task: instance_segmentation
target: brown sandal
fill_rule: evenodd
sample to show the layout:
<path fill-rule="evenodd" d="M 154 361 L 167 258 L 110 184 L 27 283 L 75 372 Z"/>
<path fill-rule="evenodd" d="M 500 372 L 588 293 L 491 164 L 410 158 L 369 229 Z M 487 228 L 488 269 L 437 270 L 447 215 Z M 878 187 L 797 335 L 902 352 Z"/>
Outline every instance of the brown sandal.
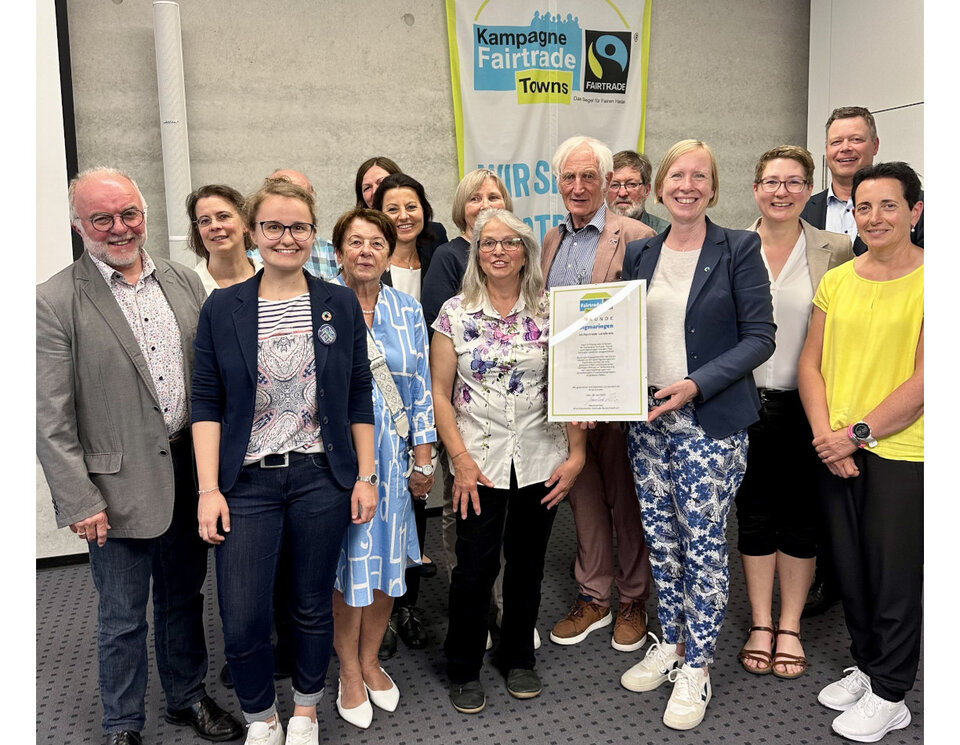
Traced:
<path fill-rule="evenodd" d="M 773 657 L 772 652 L 774 648 L 775 638 L 776 632 L 773 628 L 764 626 L 753 626 L 748 629 L 748 634 L 758 631 L 768 632 L 775 637 L 771 641 L 771 651 L 748 649 L 745 647 L 740 650 L 738 657 L 742 666 L 747 672 L 757 675 L 764 675 L 772 672 Z M 756 667 L 752 667 L 745 664 L 748 659 L 758 663 Z"/>
<path fill-rule="evenodd" d="M 775 651 L 771 666 L 771 670 L 776 677 L 783 679 L 795 679 L 801 676 L 805 671 L 807 667 L 807 661 L 805 657 L 784 652 Z M 800 667 L 800 671 L 793 673 L 779 672 L 776 668 L 777 664 L 783 666 L 792 665 Z M 782 634 L 793 636 L 800 640 L 800 633 L 795 631 L 779 629 L 775 633 L 776 637 Z"/>

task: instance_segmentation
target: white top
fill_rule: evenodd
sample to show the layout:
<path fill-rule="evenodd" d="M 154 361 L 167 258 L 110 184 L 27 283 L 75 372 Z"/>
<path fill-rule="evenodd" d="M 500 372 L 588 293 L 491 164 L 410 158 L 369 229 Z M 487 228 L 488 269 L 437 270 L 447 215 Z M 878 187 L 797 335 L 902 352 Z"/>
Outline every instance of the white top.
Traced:
<path fill-rule="evenodd" d="M 392 265 L 391 264 L 390 271 L 393 287 L 413 297 L 419 302 L 421 299 L 421 269 L 408 269 Z"/>
<path fill-rule="evenodd" d="M 202 260 L 194 267 L 194 271 L 198 274 L 205 290 L 208 296 L 215 290 L 220 289 L 216 281 L 209 272 L 206 261 Z M 255 273 L 263 268 L 262 262 L 255 258 L 248 257 L 253 265 Z"/>
<path fill-rule="evenodd" d="M 806 256 L 806 245 L 805 236 L 802 231 L 777 279 L 773 278 L 765 253 L 760 251 L 770 279 L 774 318 L 776 325 L 776 346 L 773 356 L 753 371 L 757 387 L 785 390 L 797 390 L 797 371 L 799 358 L 806 336 L 812 309 L 813 288 Z"/>
<path fill-rule="evenodd" d="M 647 339 L 648 381 L 650 386 L 662 388 L 686 377 L 688 373 L 684 328 L 687 303 L 701 249 L 690 251 L 675 251 L 664 244 L 647 292 Z"/>
<path fill-rule="evenodd" d="M 506 317 L 502 317 L 488 302 L 465 309 L 462 293 L 444 303 L 433 326 L 436 332 L 450 337 L 458 358 L 452 397 L 458 429 L 468 453 L 497 489 L 510 489 L 511 462 L 520 488 L 545 481 L 568 456 L 569 449 L 563 423 L 547 422 L 547 372 L 549 317 L 548 301 L 543 294 L 537 308 L 527 310 L 522 295 Z"/>
<path fill-rule="evenodd" d="M 850 238 L 852 243 L 858 237 L 858 230 L 853 211 L 853 202 L 851 198 L 844 201 L 836 196 L 832 184 L 828 187 L 827 206 L 824 229 L 828 231 L 846 235 Z"/>

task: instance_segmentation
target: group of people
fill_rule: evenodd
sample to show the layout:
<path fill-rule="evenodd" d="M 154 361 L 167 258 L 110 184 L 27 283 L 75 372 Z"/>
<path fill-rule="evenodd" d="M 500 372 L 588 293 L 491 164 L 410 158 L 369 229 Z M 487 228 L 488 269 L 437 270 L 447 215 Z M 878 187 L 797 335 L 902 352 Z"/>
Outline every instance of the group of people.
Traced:
<path fill-rule="evenodd" d="M 317 713 L 332 649 L 339 659 L 337 710 L 347 723 L 368 728 L 377 709 L 396 711 L 401 689 L 382 666 L 402 639 L 413 649 L 427 644 L 416 601 L 423 560 L 425 501 L 439 468 L 445 485 L 443 535 L 450 580 L 446 653 L 451 705 L 469 715 L 486 707 L 482 673 L 492 596 L 501 633 L 493 659 L 513 697 L 529 700 L 543 689 L 534 660 L 545 554 L 558 505 L 569 498 L 576 531 L 576 599 L 549 633 L 554 644 L 575 645 L 610 624 L 614 649 L 647 653 L 620 676 L 623 687 L 642 693 L 672 683 L 662 721 L 681 731 L 700 725 L 713 694 L 709 672 L 729 595 L 727 516 L 735 503 L 752 621 L 739 661 L 746 672 L 796 679 L 806 668 L 799 624 L 816 565 L 832 558 L 856 664 L 819 694 L 820 703 L 841 712 L 832 727 L 845 738 L 870 742 L 911 721 L 904 699 L 917 674 L 922 607 L 923 333 L 922 195 L 918 176 L 904 163 L 871 164 L 879 142 L 870 112 L 846 106 L 827 122 L 827 161 L 834 179 L 819 219 L 811 213 L 814 163 L 805 148 L 781 145 L 760 156 L 752 189 L 761 216 L 747 231 L 722 228 L 705 216 L 719 196 L 719 169 L 711 148 L 699 139 L 678 141 L 663 156 L 654 179 L 648 158 L 580 135 L 561 143 L 551 163 L 566 215 L 539 244 L 496 173 L 482 168 L 464 175 L 453 200 L 454 240 L 433 219 L 423 185 L 385 157 L 371 158 L 356 173 L 356 206 L 337 219 L 330 242 L 318 237 L 313 187 L 298 171 L 278 170 L 247 198 L 227 185 L 206 185 L 187 198 L 195 271 L 146 253 L 146 203 L 130 176 L 108 167 L 82 172 L 70 184 L 71 222 L 86 247 L 83 256 L 37 289 L 37 447 L 59 522 L 87 541 L 99 603 L 98 646 L 104 729 L 112 745 L 140 745 L 145 718 L 147 601 L 152 578 L 156 654 L 169 720 L 214 741 L 240 739 L 245 727 L 207 695 L 202 600 L 207 546 L 214 546 L 227 679 L 235 688 L 250 745 L 319 743 Z M 645 279 L 649 416 L 643 422 L 558 424 L 546 421 L 549 287 Z M 294 707 L 284 733 L 273 680 L 281 669 L 291 673 Z M 651 577 L 657 587 L 660 639 L 647 629 Z M 669 213 L 668 223 L 645 210 L 649 194 Z M 778 577 L 781 601 L 776 623 L 771 598 Z"/>

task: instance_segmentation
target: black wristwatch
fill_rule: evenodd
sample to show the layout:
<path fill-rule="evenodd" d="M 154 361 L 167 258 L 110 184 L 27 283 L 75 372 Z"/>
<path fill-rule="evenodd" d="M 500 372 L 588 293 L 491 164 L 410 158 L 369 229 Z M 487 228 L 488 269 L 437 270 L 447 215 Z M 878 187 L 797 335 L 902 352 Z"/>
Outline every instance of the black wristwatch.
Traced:
<path fill-rule="evenodd" d="M 870 427 L 865 421 L 862 420 L 851 426 L 850 432 L 860 447 L 867 446 L 870 448 L 874 448 L 878 445 L 878 441 L 872 435 Z"/>

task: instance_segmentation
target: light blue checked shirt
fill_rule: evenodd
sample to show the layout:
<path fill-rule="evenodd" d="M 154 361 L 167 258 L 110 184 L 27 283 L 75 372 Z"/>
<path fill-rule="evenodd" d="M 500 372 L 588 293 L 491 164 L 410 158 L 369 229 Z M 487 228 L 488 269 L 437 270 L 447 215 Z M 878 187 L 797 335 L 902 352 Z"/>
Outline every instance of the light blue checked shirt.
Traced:
<path fill-rule="evenodd" d="M 574 229 L 571 214 L 567 214 L 565 220 L 558 225 L 561 238 L 554 260 L 547 277 L 547 287 L 578 285 L 589 283 L 591 278 L 599 239 L 605 226 L 606 206 L 602 204 L 589 223 L 579 230 Z"/>
<path fill-rule="evenodd" d="M 318 236 L 313 243 L 311 253 L 304 266 L 309 273 L 320 279 L 329 280 L 337 276 L 339 270 L 336 258 L 335 249 L 331 242 Z M 259 251 L 255 248 L 247 252 L 248 257 L 257 261 L 262 261 Z"/>

